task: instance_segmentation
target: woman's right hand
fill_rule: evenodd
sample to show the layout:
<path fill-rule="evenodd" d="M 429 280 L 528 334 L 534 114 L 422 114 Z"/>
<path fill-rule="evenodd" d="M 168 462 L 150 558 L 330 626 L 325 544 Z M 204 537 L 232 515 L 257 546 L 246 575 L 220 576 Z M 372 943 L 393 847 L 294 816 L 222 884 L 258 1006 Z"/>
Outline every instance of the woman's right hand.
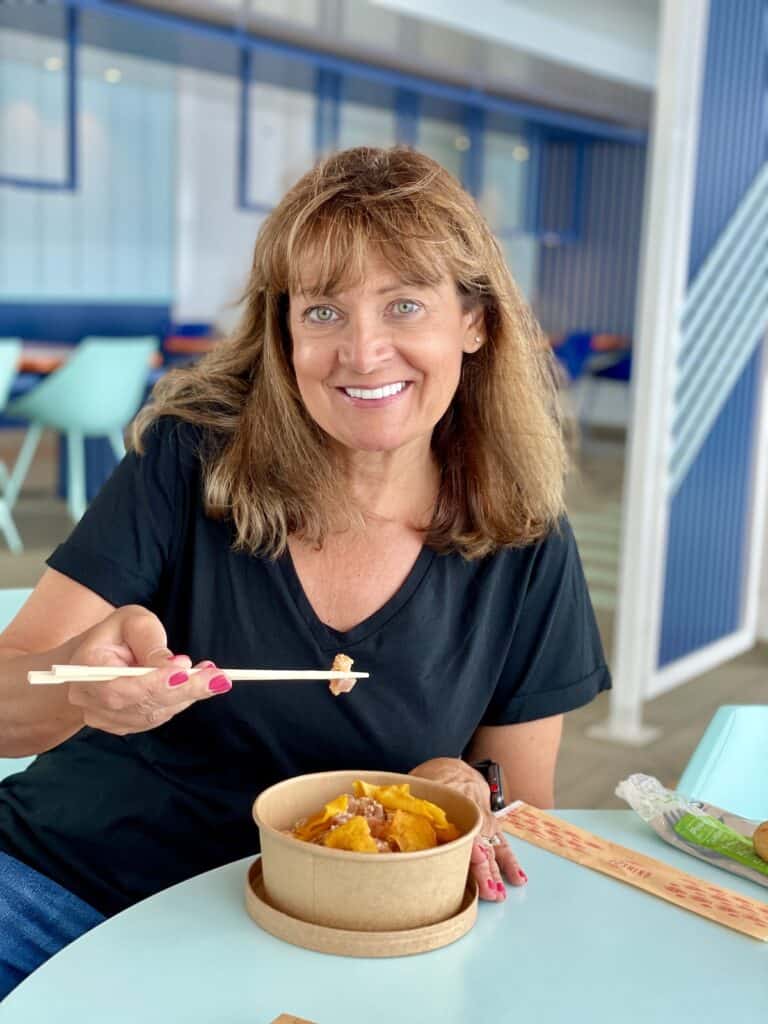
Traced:
<path fill-rule="evenodd" d="M 143 607 L 132 605 L 117 609 L 104 620 L 71 641 L 68 662 L 76 665 L 151 666 L 155 670 L 139 677 L 124 677 L 102 682 L 69 683 L 69 702 L 81 710 L 84 725 L 117 735 L 143 732 L 163 724 L 195 702 L 230 690 L 233 683 L 211 662 L 201 662 L 191 674 L 191 659 L 184 654 L 175 654 L 168 649 L 166 631 L 157 616 Z"/>

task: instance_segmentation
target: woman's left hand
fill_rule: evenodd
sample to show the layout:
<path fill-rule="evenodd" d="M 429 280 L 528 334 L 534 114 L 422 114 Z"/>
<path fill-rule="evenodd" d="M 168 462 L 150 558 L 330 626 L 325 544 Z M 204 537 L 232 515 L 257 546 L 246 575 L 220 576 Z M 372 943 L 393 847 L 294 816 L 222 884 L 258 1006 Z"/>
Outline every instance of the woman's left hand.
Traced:
<path fill-rule="evenodd" d="M 479 805 L 483 819 L 480 834 L 473 845 L 470 870 L 478 886 L 480 898 L 491 901 L 500 901 L 507 898 L 502 874 L 511 885 L 520 886 L 526 883 L 527 879 L 490 808 L 490 792 L 487 782 L 480 772 L 463 760 L 451 758 L 436 758 L 423 763 L 412 770 L 409 774 L 439 782 L 459 790 Z"/>

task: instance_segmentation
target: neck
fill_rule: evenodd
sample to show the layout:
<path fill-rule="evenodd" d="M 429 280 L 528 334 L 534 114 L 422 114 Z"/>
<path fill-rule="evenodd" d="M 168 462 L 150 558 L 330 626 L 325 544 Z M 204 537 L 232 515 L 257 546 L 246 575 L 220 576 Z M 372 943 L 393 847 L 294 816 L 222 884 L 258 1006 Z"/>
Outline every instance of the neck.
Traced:
<path fill-rule="evenodd" d="M 430 448 L 420 446 L 391 452 L 352 452 L 345 450 L 342 454 L 342 463 L 347 487 L 357 508 L 361 510 L 365 518 L 390 521 L 422 529 L 430 523 L 438 492 L 440 475 Z"/>

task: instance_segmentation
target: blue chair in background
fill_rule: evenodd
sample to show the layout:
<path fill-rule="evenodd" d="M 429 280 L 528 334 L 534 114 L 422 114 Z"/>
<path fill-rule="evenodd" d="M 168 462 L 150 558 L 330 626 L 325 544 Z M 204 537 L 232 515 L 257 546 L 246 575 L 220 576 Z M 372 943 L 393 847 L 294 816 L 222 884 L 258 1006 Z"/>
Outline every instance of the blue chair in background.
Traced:
<path fill-rule="evenodd" d="M 5 408 L 17 371 L 21 348 L 21 340 L 14 338 L 0 338 L 0 413 Z M 9 477 L 5 463 L 0 458 L 0 531 L 4 536 L 10 550 L 15 553 L 22 552 L 22 543 L 11 514 L 12 503 L 7 498 Z"/>
<path fill-rule="evenodd" d="M 2 632 L 14 617 L 31 593 L 31 589 L 1 589 L 0 594 L 0 632 Z M 35 758 L 31 757 L 23 757 L 21 758 L 0 758 L 0 780 L 6 776 L 23 770 Z"/>
<path fill-rule="evenodd" d="M 9 405 L 8 413 L 29 421 L 29 427 L 6 489 L 6 498 L 9 508 L 13 508 L 45 427 L 52 428 L 65 435 L 67 450 L 67 501 L 71 519 L 78 521 L 87 507 L 84 444 L 86 437 L 107 437 L 118 459 L 125 454 L 123 432 L 143 402 L 152 357 L 157 351 L 159 343 L 155 336 L 126 338 L 89 337 L 82 340 L 74 353 L 62 368 L 53 373 L 25 396 Z"/>
<path fill-rule="evenodd" d="M 720 707 L 712 719 L 686 767 L 676 788 L 682 794 L 714 804 L 740 816 L 760 821 L 768 819 L 768 705 L 732 705 Z"/>
<path fill-rule="evenodd" d="M 565 387 L 574 388 L 574 417 L 579 424 L 583 443 L 588 440 L 591 425 L 590 418 L 594 409 L 601 381 L 609 381 L 629 386 L 632 362 L 630 339 L 625 336 L 608 332 L 579 331 L 570 333 L 553 344 L 553 352 L 563 372 Z"/>

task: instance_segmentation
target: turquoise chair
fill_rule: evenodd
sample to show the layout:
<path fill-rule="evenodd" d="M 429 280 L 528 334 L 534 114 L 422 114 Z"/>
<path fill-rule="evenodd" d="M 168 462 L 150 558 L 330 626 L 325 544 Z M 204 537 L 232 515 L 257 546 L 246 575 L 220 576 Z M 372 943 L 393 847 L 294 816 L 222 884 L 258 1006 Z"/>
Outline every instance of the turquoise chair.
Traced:
<path fill-rule="evenodd" d="M 721 706 L 713 717 L 680 778 L 676 789 L 687 796 L 714 804 L 740 816 L 760 821 L 768 819 L 768 706 L 759 705 Z"/>
<path fill-rule="evenodd" d="M 0 413 L 5 408 L 13 381 L 16 375 L 21 349 L 21 340 L 14 338 L 0 338 Z M 0 529 L 10 550 L 14 553 L 20 553 L 23 549 L 21 540 L 11 514 L 12 503 L 9 502 L 7 496 L 9 477 L 5 464 L 0 458 Z"/>
<path fill-rule="evenodd" d="M 0 589 L 0 632 L 6 628 L 31 593 L 31 589 Z M 34 758 L 30 757 L 20 758 L 0 758 L 0 780 L 6 776 L 23 770 Z"/>
<path fill-rule="evenodd" d="M 53 428 L 66 436 L 68 463 L 67 490 L 69 513 L 76 523 L 87 507 L 86 494 L 84 441 L 86 437 L 107 437 L 118 459 L 125 454 L 123 432 L 143 402 L 152 355 L 158 350 L 159 341 L 154 337 L 111 338 L 103 337 L 85 337 L 62 368 L 54 372 L 31 391 L 8 407 L 9 414 L 28 420 L 30 424 L 6 489 L 6 501 L 12 509 L 27 473 L 44 428 Z"/>

